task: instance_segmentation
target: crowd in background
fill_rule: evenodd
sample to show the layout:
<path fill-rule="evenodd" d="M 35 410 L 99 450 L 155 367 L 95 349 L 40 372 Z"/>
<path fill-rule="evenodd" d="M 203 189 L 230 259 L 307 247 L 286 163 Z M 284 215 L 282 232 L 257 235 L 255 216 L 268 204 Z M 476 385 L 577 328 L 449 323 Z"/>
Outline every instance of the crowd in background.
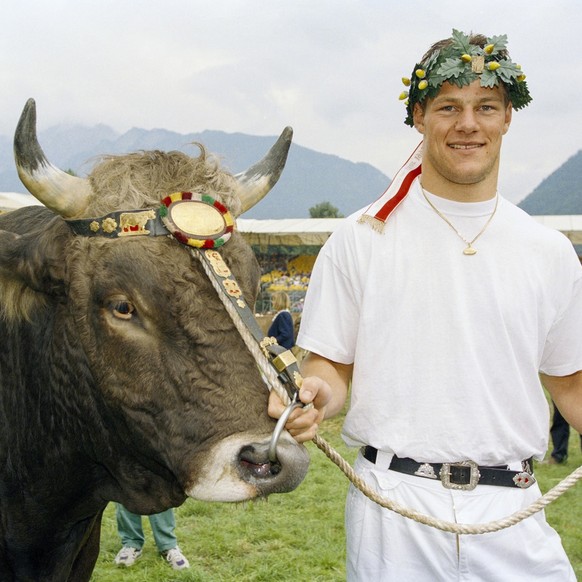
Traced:
<path fill-rule="evenodd" d="M 315 256 L 311 255 L 302 255 L 294 257 L 280 254 L 269 254 L 258 256 L 262 274 L 260 291 L 255 308 L 256 313 L 267 313 L 273 311 L 272 298 L 273 294 L 280 291 L 286 292 L 290 300 L 290 310 L 293 314 L 302 312 L 304 298 L 309 282 Z"/>

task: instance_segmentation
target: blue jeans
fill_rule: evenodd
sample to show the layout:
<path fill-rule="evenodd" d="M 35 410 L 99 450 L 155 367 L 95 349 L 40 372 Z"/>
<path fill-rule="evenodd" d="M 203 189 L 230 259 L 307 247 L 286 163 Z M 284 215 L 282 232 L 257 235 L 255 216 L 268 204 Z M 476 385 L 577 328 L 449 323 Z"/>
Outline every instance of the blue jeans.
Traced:
<path fill-rule="evenodd" d="M 118 531 L 123 545 L 136 548 L 141 550 L 145 542 L 145 538 L 142 526 L 142 516 L 132 513 L 119 503 L 116 503 L 116 515 Z M 157 548 L 160 553 L 165 552 L 178 546 L 177 539 L 174 533 L 175 527 L 175 517 L 171 508 L 166 511 L 148 516 Z"/>

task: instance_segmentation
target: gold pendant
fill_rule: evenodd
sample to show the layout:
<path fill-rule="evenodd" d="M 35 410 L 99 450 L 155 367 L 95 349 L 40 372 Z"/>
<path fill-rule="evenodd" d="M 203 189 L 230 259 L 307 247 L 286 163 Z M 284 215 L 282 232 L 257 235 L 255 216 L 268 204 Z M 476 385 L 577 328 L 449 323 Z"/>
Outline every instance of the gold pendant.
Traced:
<path fill-rule="evenodd" d="M 477 253 L 477 250 L 475 249 L 469 244 L 463 251 L 463 254 L 466 255 L 473 255 Z"/>

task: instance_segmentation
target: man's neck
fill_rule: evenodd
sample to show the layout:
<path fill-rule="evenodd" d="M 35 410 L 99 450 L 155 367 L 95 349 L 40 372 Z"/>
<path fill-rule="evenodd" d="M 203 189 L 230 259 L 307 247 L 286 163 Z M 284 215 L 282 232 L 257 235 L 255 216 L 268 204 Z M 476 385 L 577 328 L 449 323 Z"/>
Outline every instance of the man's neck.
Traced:
<path fill-rule="evenodd" d="M 431 171 L 430 167 L 426 168 L 423 163 L 421 180 L 421 184 L 425 191 L 429 192 L 434 195 L 447 199 L 459 202 L 480 202 L 492 199 L 497 195 L 497 175 L 495 174 L 475 183 L 461 183 L 449 180 L 438 173 Z"/>

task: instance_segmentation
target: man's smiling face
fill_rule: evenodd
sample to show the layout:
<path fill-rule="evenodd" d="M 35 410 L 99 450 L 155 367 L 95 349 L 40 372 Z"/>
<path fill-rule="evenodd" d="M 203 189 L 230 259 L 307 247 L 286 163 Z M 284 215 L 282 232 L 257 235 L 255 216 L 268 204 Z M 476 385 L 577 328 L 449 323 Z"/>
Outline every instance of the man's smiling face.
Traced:
<path fill-rule="evenodd" d="M 425 186 L 435 193 L 442 189 L 450 192 L 450 198 L 457 198 L 456 192 L 460 191 L 457 186 L 462 185 L 467 186 L 461 191 L 484 190 L 482 186 L 490 185 L 493 189 L 491 196 L 495 194 L 502 138 L 509 128 L 512 109 L 506 98 L 502 87 L 484 88 L 477 79 L 469 85 L 459 87 L 448 82 L 443 83 L 440 91 L 434 99 L 428 99 L 424 106 L 416 105 L 414 111 L 415 128 L 424 136 L 423 183 L 426 177 L 429 182 Z"/>

